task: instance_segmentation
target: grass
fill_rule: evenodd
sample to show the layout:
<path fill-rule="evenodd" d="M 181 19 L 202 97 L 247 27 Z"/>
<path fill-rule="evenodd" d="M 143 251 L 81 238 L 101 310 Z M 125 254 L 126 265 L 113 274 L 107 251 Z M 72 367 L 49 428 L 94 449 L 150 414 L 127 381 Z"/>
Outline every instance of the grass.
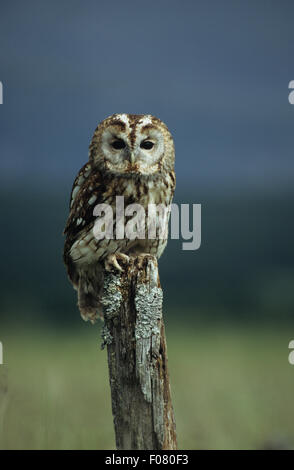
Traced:
<path fill-rule="evenodd" d="M 277 330 L 258 327 L 192 326 L 188 331 L 172 324 L 167 329 L 169 360 L 173 399 L 176 416 L 179 445 L 180 449 L 225 449 L 294 448 L 294 367 L 288 363 L 288 343 L 294 336 L 294 330 Z M 0 449 L 114 449 L 114 442 L 106 352 L 100 350 L 99 328 L 83 327 L 78 331 L 71 332 L 36 329 L 2 330 L 0 334 L 3 345 L 5 364 L 0 366 Z"/>

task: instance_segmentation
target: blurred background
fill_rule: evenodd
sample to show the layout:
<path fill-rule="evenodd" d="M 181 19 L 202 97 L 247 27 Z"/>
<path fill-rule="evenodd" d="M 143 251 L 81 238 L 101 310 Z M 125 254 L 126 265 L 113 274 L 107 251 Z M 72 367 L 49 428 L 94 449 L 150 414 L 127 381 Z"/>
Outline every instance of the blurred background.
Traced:
<path fill-rule="evenodd" d="M 106 353 L 99 350 L 101 325 L 93 327 L 80 320 L 75 293 L 67 279 L 62 260 L 63 230 L 67 215 L 70 191 L 75 175 L 88 158 L 88 146 L 97 123 L 113 113 L 150 113 L 162 119 L 168 126 L 175 139 L 177 184 L 175 202 L 202 204 L 202 245 L 198 251 L 182 251 L 182 241 L 171 240 L 160 262 L 172 389 L 180 449 L 294 448 L 294 367 L 288 363 L 288 344 L 294 337 L 294 263 L 293 236 L 294 170 L 293 147 L 294 107 L 288 102 L 288 83 L 294 79 L 293 50 L 294 3 L 289 0 L 249 2 L 235 0 L 119 2 L 69 0 L 45 2 L 12 0 L 1 4 L 0 29 L 0 80 L 3 84 L 3 103 L 0 107 L 0 143 L 1 253 L 0 337 L 4 352 L 4 365 L 0 365 L 0 448 L 50 449 L 112 449 L 114 445 Z"/>

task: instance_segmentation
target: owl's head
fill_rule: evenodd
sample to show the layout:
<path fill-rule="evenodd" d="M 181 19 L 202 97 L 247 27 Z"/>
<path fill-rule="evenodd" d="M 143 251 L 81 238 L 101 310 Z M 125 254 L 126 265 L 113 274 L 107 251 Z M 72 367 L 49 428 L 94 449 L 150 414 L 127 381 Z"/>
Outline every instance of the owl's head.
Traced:
<path fill-rule="evenodd" d="M 118 175 L 123 175 L 128 176 L 136 174 L 149 176 L 173 170 L 174 166 L 174 146 L 172 136 L 164 123 L 160 120 L 150 115 L 118 114 L 114 114 L 101 122 L 96 129 L 90 145 L 90 154 L 89 159 L 92 165 L 104 171 Z"/>

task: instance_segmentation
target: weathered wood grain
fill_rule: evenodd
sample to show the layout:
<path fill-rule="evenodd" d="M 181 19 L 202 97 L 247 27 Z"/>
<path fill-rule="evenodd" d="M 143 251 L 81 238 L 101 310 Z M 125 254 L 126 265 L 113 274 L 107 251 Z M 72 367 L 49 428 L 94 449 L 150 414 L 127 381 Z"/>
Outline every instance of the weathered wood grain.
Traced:
<path fill-rule="evenodd" d="M 167 354 L 165 334 L 162 313 L 162 290 L 160 284 L 156 257 L 145 255 L 130 260 L 123 273 L 107 273 L 105 278 L 103 298 L 104 318 L 105 323 L 102 332 L 103 346 L 107 346 L 112 405 L 117 449 L 148 450 L 177 449 L 174 413 L 171 401 L 169 378 L 167 366 Z"/>

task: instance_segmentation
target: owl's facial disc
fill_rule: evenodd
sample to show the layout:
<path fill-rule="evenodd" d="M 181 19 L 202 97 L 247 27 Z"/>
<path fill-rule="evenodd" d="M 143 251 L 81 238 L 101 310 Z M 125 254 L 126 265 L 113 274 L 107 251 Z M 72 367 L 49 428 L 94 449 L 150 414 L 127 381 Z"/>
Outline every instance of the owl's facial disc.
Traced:
<path fill-rule="evenodd" d="M 102 156 L 105 160 L 105 164 L 108 169 L 115 172 L 119 172 L 122 171 L 129 157 L 129 145 L 126 134 L 120 130 L 117 126 L 111 126 L 104 131 L 102 135 L 102 142 L 101 146 Z"/>
<path fill-rule="evenodd" d="M 138 134 L 134 144 L 135 161 L 139 164 L 140 168 L 140 172 L 143 174 L 153 174 L 158 172 L 159 168 L 158 163 L 162 160 L 164 153 L 165 148 L 164 145 L 164 138 L 161 131 L 155 127 L 148 125 L 138 130 Z"/>
<path fill-rule="evenodd" d="M 122 128 L 116 125 L 107 127 L 102 134 L 102 143 L 101 147 L 102 155 L 104 159 L 106 168 L 110 171 L 116 174 L 134 174 L 150 175 L 158 172 L 159 168 L 158 164 L 164 154 L 164 138 L 160 130 L 150 125 L 144 127 L 139 125 L 135 130 L 126 128 Z"/>

